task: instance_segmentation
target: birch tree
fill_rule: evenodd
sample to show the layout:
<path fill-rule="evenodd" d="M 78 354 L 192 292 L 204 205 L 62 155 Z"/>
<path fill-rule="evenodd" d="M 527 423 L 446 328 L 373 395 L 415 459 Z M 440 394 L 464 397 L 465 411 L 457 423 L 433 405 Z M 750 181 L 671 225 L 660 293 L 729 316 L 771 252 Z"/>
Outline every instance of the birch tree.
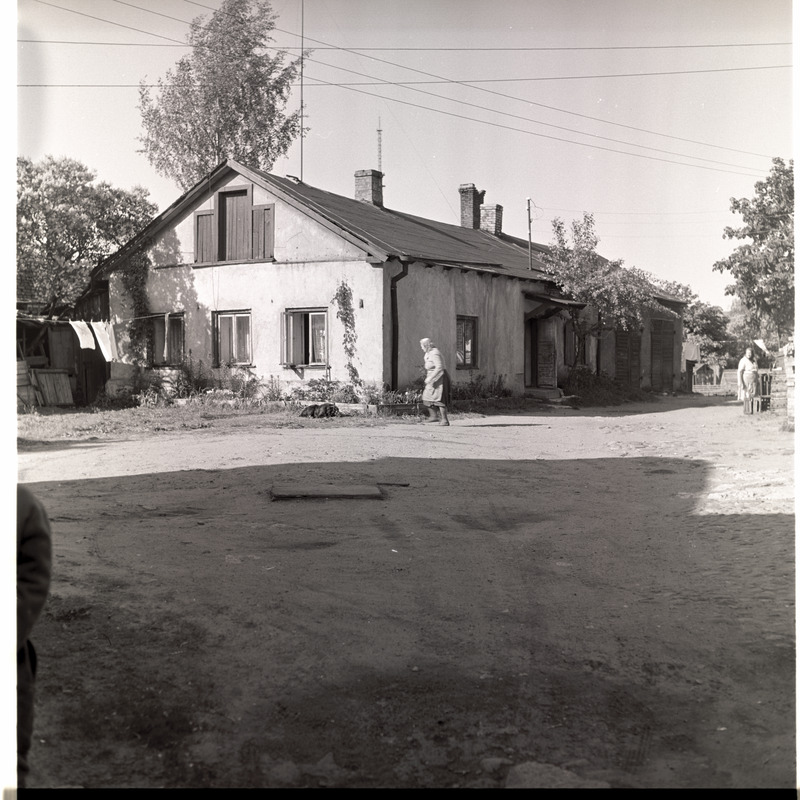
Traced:
<path fill-rule="evenodd" d="M 158 79 L 155 93 L 141 80 L 139 92 L 139 108 L 145 133 L 139 140 L 143 145 L 142 152 L 159 174 L 173 180 L 184 190 L 188 190 L 226 158 L 232 158 L 248 166 L 268 171 L 279 157 L 283 156 L 301 130 L 301 110 L 286 111 L 292 84 L 298 76 L 301 58 L 287 61 L 285 52 L 270 53 L 276 16 L 267 0 L 225 0 L 207 21 L 203 16 L 193 20 L 187 39 L 192 51 L 179 60 L 163 79 Z"/>

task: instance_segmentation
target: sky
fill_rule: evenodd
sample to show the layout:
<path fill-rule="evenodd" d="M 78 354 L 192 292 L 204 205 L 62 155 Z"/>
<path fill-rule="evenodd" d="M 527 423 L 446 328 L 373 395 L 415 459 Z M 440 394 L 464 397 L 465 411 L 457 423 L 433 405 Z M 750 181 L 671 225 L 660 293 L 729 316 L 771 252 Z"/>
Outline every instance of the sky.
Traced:
<path fill-rule="evenodd" d="M 570 222 L 592 212 L 603 256 L 689 286 L 703 301 L 728 309 L 730 277 L 711 269 L 739 243 L 722 238 L 725 226 L 739 227 L 742 217 L 730 213 L 730 198 L 753 197 L 755 183 L 767 177 L 774 157 L 792 158 L 792 0 L 435 0 L 273 0 L 277 15 L 274 45 L 297 57 L 301 43 L 312 51 L 303 68 L 302 94 L 307 132 L 270 171 L 353 197 L 355 170 L 382 169 L 385 207 L 459 225 L 459 184 L 473 183 L 486 193 L 484 202 L 503 205 L 503 231 L 522 238 L 528 237 L 528 198 L 533 242 L 551 243 L 554 217 Z M 181 196 L 178 186 L 157 174 L 141 152 L 138 82 L 156 83 L 184 53 L 189 21 L 217 9 L 223 0 L 19 0 L 17 7 L 17 154 L 37 161 L 46 155 L 74 157 L 117 188 L 145 187 L 161 211 Z M 288 104 L 291 111 L 300 106 L 299 81 Z"/>

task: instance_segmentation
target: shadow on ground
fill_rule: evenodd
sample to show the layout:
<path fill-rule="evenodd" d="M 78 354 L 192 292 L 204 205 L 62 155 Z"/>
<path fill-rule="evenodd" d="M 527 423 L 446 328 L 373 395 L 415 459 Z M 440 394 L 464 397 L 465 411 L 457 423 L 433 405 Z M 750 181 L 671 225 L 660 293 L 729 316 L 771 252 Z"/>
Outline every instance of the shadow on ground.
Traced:
<path fill-rule="evenodd" d="M 502 461 L 380 458 L 368 463 L 299 463 L 216 471 L 205 470 L 31 485 L 45 499 L 55 530 L 55 566 L 51 600 L 34 636 L 41 658 L 37 727 L 30 787 L 291 787 L 500 788 L 511 765 L 531 761 L 553 764 L 614 787 L 787 787 L 794 785 L 793 518 L 789 515 L 700 515 L 695 512 L 708 486 L 705 463 L 663 458 Z M 294 481 L 318 485 L 381 484 L 381 499 L 272 501 L 270 486 Z"/>

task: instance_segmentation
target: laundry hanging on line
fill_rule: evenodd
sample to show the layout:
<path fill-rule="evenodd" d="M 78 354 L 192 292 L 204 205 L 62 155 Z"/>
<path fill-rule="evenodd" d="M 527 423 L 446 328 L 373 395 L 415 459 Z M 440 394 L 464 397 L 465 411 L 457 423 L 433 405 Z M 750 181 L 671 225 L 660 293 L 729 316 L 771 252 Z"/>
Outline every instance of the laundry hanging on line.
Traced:
<path fill-rule="evenodd" d="M 118 356 L 113 328 L 110 322 L 104 321 L 92 321 L 90 324 L 104 358 L 108 362 L 117 360 Z"/>
<path fill-rule="evenodd" d="M 86 322 L 81 321 L 69 320 L 69 324 L 73 329 L 78 337 L 80 345 L 82 349 L 95 349 L 95 341 L 91 330 Z"/>

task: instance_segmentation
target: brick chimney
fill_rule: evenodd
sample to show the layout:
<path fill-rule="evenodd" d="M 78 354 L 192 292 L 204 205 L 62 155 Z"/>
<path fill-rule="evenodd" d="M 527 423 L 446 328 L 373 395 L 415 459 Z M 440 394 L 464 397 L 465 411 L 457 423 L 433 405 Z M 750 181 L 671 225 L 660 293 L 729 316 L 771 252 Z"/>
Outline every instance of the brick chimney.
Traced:
<path fill-rule="evenodd" d="M 498 236 L 502 231 L 502 221 L 503 207 L 500 205 L 480 205 L 480 229 L 491 233 Z"/>
<path fill-rule="evenodd" d="M 383 206 L 382 189 L 382 185 L 383 173 L 377 170 L 368 169 L 366 170 L 360 170 L 355 172 L 355 199 L 381 207 Z"/>
<path fill-rule="evenodd" d="M 463 184 L 459 186 L 461 215 L 460 226 L 472 229 L 477 229 L 480 227 L 481 215 L 480 208 L 486 191 L 478 191 L 474 184 Z"/>

